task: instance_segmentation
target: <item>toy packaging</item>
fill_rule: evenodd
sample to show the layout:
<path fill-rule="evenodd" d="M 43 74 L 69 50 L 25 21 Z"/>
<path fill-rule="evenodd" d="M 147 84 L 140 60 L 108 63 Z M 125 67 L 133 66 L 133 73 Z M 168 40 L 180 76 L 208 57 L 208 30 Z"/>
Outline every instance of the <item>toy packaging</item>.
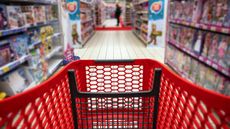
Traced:
<path fill-rule="evenodd" d="M 205 72 L 206 72 L 204 87 L 212 90 L 216 90 L 218 82 L 218 78 L 216 77 L 220 76 L 214 71 L 210 68 L 207 68 Z"/>
<path fill-rule="evenodd" d="M 0 4 L 0 31 L 3 30 L 7 29 L 8 25 L 7 17 L 6 6 L 2 4 Z"/>
<path fill-rule="evenodd" d="M 202 31 L 197 31 L 196 30 L 194 39 L 193 42 L 194 40 L 193 47 L 194 52 L 197 52 L 195 53 L 200 54 L 202 49 L 203 43 L 203 36 L 204 38 L 203 33 Z"/>
<path fill-rule="evenodd" d="M 27 33 L 29 36 L 28 46 L 33 44 L 39 41 L 40 41 L 40 29 L 38 28 L 34 29 L 32 29 L 27 31 Z"/>
<path fill-rule="evenodd" d="M 19 93 L 25 90 L 30 83 L 31 85 L 32 80 L 28 77 L 30 76 L 28 75 L 26 70 L 22 67 L 20 68 L 19 68 L 12 72 L 2 78 L 1 77 L 0 84 L 2 86 L 6 86 L 6 85 L 12 88 L 14 92 L 15 93 Z"/>
<path fill-rule="evenodd" d="M 230 38 L 229 36 L 225 36 L 224 35 L 220 36 L 220 37 L 218 45 L 217 50 L 215 57 L 216 62 L 217 61 L 219 65 L 223 66 L 225 68 L 229 68 L 229 61 L 230 59 L 228 54 L 230 53 L 229 50 L 230 52 L 229 48 L 230 50 L 229 46 L 230 48 Z"/>
<path fill-rule="evenodd" d="M 212 60 L 215 59 L 215 55 L 217 51 L 219 40 L 219 35 L 217 34 L 212 34 L 212 38 L 209 49 L 208 54 L 208 58 Z"/>
<path fill-rule="evenodd" d="M 38 23 L 46 22 L 46 16 L 45 12 L 46 14 L 45 10 L 45 6 L 33 6 L 33 11 L 35 19 L 35 22 Z"/>
<path fill-rule="evenodd" d="M 28 25 L 28 26 L 35 23 L 35 19 L 33 11 L 33 6 L 21 6 L 22 13 L 25 15 L 26 21 L 26 25 Z"/>
<path fill-rule="evenodd" d="M 0 67 L 10 62 L 11 60 L 11 54 L 12 52 L 9 44 L 6 44 L 8 45 L 0 46 Z"/>
<path fill-rule="evenodd" d="M 208 57 L 208 54 L 211 42 L 212 38 L 211 35 L 212 37 L 212 33 L 208 32 L 205 34 L 203 49 L 201 54 L 203 55 L 201 56 Z"/>
<path fill-rule="evenodd" d="M 27 48 L 28 44 L 27 45 L 28 41 L 28 35 L 24 34 L 21 35 L 13 36 L 10 41 L 11 42 L 11 46 L 13 50 L 16 57 L 16 58 L 20 58 L 22 56 L 27 54 L 28 50 Z"/>
<path fill-rule="evenodd" d="M 31 57 L 29 62 L 29 66 L 36 69 L 38 65 L 41 61 L 40 60 L 41 56 L 40 55 L 40 50 L 38 49 L 33 49 L 35 50 L 31 50 L 30 53 Z"/>
<path fill-rule="evenodd" d="M 52 6 L 50 5 L 46 6 L 45 5 L 46 11 L 46 20 L 48 21 L 52 21 L 54 18 L 52 12 Z"/>
<path fill-rule="evenodd" d="M 7 16 L 8 20 L 9 28 L 12 29 L 24 26 L 25 24 L 25 17 L 22 12 L 21 9 L 21 7 L 19 6 L 7 6 Z"/>

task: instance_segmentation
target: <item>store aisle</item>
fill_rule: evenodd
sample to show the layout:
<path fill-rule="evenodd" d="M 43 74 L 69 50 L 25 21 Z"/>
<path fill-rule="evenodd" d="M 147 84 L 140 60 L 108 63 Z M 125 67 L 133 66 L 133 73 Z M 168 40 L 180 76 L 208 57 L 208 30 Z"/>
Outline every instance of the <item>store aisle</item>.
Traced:
<path fill-rule="evenodd" d="M 164 49 L 162 48 L 146 48 L 142 42 L 130 31 L 98 31 L 88 42 L 84 47 L 84 48 L 75 50 L 75 54 L 76 54 L 82 58 L 80 59 L 131 59 L 144 58 L 148 58 L 155 59 L 163 63 L 164 59 Z"/>
<path fill-rule="evenodd" d="M 116 19 L 106 19 L 104 23 L 103 22 L 103 26 L 108 27 L 116 27 L 117 21 Z"/>

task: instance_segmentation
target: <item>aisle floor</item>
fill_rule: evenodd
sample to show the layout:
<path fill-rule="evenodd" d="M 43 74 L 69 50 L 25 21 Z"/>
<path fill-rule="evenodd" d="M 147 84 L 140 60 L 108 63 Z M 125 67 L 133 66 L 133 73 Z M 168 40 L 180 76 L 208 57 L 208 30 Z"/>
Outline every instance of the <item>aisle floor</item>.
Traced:
<path fill-rule="evenodd" d="M 164 49 L 159 47 L 153 48 L 146 48 L 144 44 L 130 31 L 97 31 L 94 36 L 90 39 L 82 49 L 75 49 L 75 54 L 79 56 L 80 56 L 81 59 L 134 59 L 149 58 L 157 60 L 163 63 L 164 59 Z"/>
<path fill-rule="evenodd" d="M 116 27 L 117 23 L 117 20 L 115 19 L 106 19 L 103 24 L 103 26 L 108 27 Z"/>

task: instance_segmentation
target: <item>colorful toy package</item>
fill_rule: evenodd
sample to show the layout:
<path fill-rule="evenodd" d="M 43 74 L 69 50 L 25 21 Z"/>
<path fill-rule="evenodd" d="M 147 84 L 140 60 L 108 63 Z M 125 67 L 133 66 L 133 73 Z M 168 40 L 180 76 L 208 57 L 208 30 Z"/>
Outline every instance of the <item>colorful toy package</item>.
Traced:
<path fill-rule="evenodd" d="M 9 44 L 2 46 L 0 46 L 0 66 L 4 65 L 10 62 L 11 60 L 11 54 L 12 52 Z"/>
<path fill-rule="evenodd" d="M 29 38 L 28 45 L 31 45 L 39 41 L 40 41 L 40 29 L 38 28 L 34 29 L 32 29 L 28 31 L 27 32 L 28 36 L 29 34 Z"/>
<path fill-rule="evenodd" d="M 197 31 L 196 30 L 194 39 L 193 42 L 194 40 L 193 45 L 193 49 L 195 53 L 200 54 L 203 46 L 204 34 L 202 31 Z"/>
<path fill-rule="evenodd" d="M 16 58 L 20 58 L 22 56 L 27 54 L 28 50 L 27 48 L 28 44 L 28 35 L 24 34 L 20 35 L 17 35 L 12 37 L 10 41 L 11 43 L 11 47 L 13 50 L 16 57 Z"/>
<path fill-rule="evenodd" d="M 5 85 L 9 86 L 13 89 L 15 93 L 19 93 L 25 90 L 25 87 L 26 89 L 28 85 L 31 84 L 32 80 L 29 77 L 26 71 L 23 67 L 21 67 L 3 77 L 2 79 L 1 77 L 0 83 L 1 85 Z"/>
<path fill-rule="evenodd" d="M 25 15 L 26 21 L 26 25 L 28 25 L 28 26 L 35 23 L 35 19 L 33 11 L 33 6 L 21 6 L 22 13 Z"/>
<path fill-rule="evenodd" d="M 7 29 L 8 25 L 7 17 L 6 6 L 2 4 L 0 4 L 0 31 L 6 29 Z"/>
<path fill-rule="evenodd" d="M 201 52 L 202 56 L 207 57 L 208 57 L 209 47 L 210 49 L 211 39 L 212 33 L 208 32 L 205 34 L 204 41 L 204 43 L 202 53 Z"/>
<path fill-rule="evenodd" d="M 7 6 L 7 13 L 9 28 L 12 29 L 24 26 L 25 24 L 25 15 L 22 13 L 21 8 L 20 6 Z"/>
<path fill-rule="evenodd" d="M 215 61 L 219 63 L 218 64 L 224 67 L 224 68 L 228 68 L 229 70 L 230 66 L 230 62 L 229 64 L 230 58 L 229 59 L 230 55 L 229 57 L 230 51 L 230 38 L 229 36 L 221 35 L 219 41 L 216 54 L 215 57 Z"/>
<path fill-rule="evenodd" d="M 46 16 L 45 12 L 46 14 L 45 7 L 46 6 L 42 6 L 38 5 L 40 6 L 33 6 L 33 11 L 35 19 L 35 22 L 38 23 L 46 22 Z"/>

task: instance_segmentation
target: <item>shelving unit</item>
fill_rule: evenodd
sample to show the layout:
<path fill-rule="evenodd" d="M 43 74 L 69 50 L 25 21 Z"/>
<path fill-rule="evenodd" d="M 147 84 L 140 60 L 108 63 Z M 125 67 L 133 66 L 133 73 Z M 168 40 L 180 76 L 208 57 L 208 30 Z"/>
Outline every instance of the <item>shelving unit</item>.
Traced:
<path fill-rule="evenodd" d="M 53 73 L 58 69 L 63 58 L 63 51 L 62 34 L 59 21 L 59 5 L 57 0 L 1 0 L 0 3 L 2 5 L 0 8 L 9 9 L 8 6 L 11 6 L 11 9 L 20 8 L 19 12 L 15 12 L 15 15 L 20 15 L 24 17 L 21 27 L 14 27 L 13 29 L 8 26 L 0 31 L 0 48 L 7 46 L 11 49 L 10 54 L 12 59 L 7 63 L 0 66 L 0 92 L 6 92 L 7 96 L 11 96 L 21 92 L 38 84 L 45 80 Z M 22 8 L 27 8 L 32 9 L 30 17 L 34 19 L 33 23 L 29 23 L 26 12 L 20 12 Z M 44 21 L 38 21 L 35 13 L 40 13 L 43 17 L 40 19 Z M 10 82 L 8 81 L 13 78 L 20 82 Z M 11 18 L 9 14 L 5 14 L 7 20 Z M 14 42 L 18 44 L 17 46 L 13 46 Z M 35 11 L 35 8 L 39 8 L 40 10 Z M 17 91 L 17 86 L 22 89 L 18 90 Z M 39 74 L 40 78 L 37 78 Z M 10 24 L 9 22 L 6 23 Z"/>
<path fill-rule="evenodd" d="M 125 25 L 128 26 L 132 26 L 132 12 L 133 14 L 132 7 L 132 1 L 130 0 L 126 0 L 125 11 Z"/>
<path fill-rule="evenodd" d="M 134 28 L 133 31 L 136 36 L 146 45 L 148 44 L 147 38 L 148 34 L 148 0 L 140 1 L 134 0 L 136 1 L 133 1 L 134 14 L 133 23 Z"/>
<path fill-rule="evenodd" d="M 95 9 L 96 13 L 95 11 L 96 15 L 96 26 L 102 26 L 106 19 L 106 14 L 105 7 L 106 9 L 105 2 L 102 0 L 101 0 L 97 2 L 95 6 Z"/>
<path fill-rule="evenodd" d="M 229 11 L 230 7 L 230 1 L 226 1 L 226 3 L 219 3 L 225 1 L 220 1 L 212 6 L 213 3 L 208 0 L 204 2 L 200 0 L 192 1 L 181 1 L 171 0 L 168 5 L 170 10 L 168 16 L 168 23 L 166 47 L 166 53 L 165 62 L 180 75 L 185 78 L 197 84 L 206 88 L 226 95 L 230 95 L 229 82 L 230 84 L 230 66 L 229 62 L 230 42 L 230 23 L 224 21 L 230 21 L 228 14 L 223 14 Z M 215 9 L 217 5 L 223 5 L 223 7 L 219 10 L 224 17 L 219 19 L 215 15 Z M 217 19 L 211 19 L 207 20 L 206 14 L 208 7 L 211 8 L 213 7 L 213 12 L 209 18 L 215 17 Z"/>
<path fill-rule="evenodd" d="M 94 22 L 95 16 L 95 10 L 94 6 L 90 3 L 84 1 L 80 1 L 80 9 L 81 15 L 80 13 L 81 21 L 81 33 L 83 45 L 92 37 L 95 31 L 95 20 Z"/>

